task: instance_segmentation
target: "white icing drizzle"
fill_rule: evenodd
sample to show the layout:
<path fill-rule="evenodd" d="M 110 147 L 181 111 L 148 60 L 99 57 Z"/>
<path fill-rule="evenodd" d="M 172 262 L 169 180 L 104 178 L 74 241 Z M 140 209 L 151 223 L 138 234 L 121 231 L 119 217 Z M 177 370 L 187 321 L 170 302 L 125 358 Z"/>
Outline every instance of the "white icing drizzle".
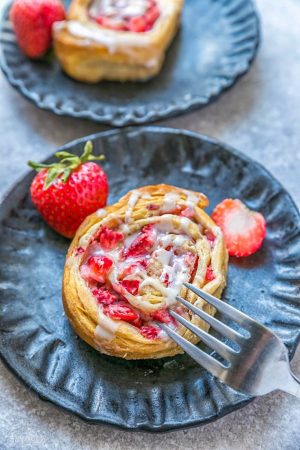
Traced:
<path fill-rule="evenodd" d="M 158 248 L 153 254 L 153 258 L 157 259 L 163 266 L 168 265 L 169 265 L 171 259 L 174 254 L 173 253 L 173 252 L 165 250 L 164 248 Z"/>
<path fill-rule="evenodd" d="M 176 207 L 176 203 L 180 200 L 180 196 L 175 192 L 169 192 L 171 193 L 167 193 L 164 197 L 164 202 L 161 208 L 161 211 L 162 213 L 174 210 Z"/>
<path fill-rule="evenodd" d="M 129 247 L 136 238 L 138 236 L 139 232 L 135 232 L 137 233 L 134 233 L 130 235 L 129 235 L 125 238 L 124 245 L 126 249 Z"/>
<path fill-rule="evenodd" d="M 186 203 L 188 208 L 194 209 L 197 205 L 199 201 L 199 197 L 197 195 L 192 192 L 186 191 L 184 191 L 187 196 Z"/>
<path fill-rule="evenodd" d="M 133 190 L 135 191 L 132 191 L 131 195 L 128 201 L 128 207 L 125 214 L 125 221 L 126 223 L 130 223 L 132 221 L 132 217 L 131 217 L 133 209 L 137 202 L 141 194 L 137 191 Z"/>
<path fill-rule="evenodd" d="M 172 245 L 176 247 L 181 247 L 184 243 L 188 241 L 189 239 L 188 237 L 183 235 L 165 234 L 160 237 L 160 241 L 162 246 L 165 247 Z"/>
<path fill-rule="evenodd" d="M 125 17 L 131 17 L 135 16 L 144 15 L 146 8 L 146 0 L 100 0 L 94 1 L 90 9 L 91 15 L 96 17 L 100 15 L 108 16 Z"/>
<path fill-rule="evenodd" d="M 101 308 L 99 308 L 98 315 L 98 324 L 95 330 L 95 335 L 96 339 L 97 337 L 101 340 L 105 340 L 110 341 L 114 339 L 116 331 L 117 331 L 121 324 L 121 322 L 115 321 L 104 314 Z"/>
<path fill-rule="evenodd" d="M 99 217 L 102 218 L 106 216 L 107 215 L 107 211 L 105 209 L 101 208 L 97 210 L 95 214 Z"/>

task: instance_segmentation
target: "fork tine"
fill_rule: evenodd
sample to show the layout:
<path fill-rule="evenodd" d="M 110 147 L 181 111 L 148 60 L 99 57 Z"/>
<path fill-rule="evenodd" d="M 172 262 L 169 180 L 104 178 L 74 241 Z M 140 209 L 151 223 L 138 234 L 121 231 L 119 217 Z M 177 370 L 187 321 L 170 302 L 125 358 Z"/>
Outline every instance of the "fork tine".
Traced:
<path fill-rule="evenodd" d="M 184 283 L 185 286 L 197 295 L 213 306 L 219 311 L 237 323 L 241 325 L 241 326 L 245 324 L 245 320 L 247 325 L 248 330 L 250 323 L 255 325 L 255 321 L 245 314 L 239 311 L 230 305 L 209 294 L 201 289 L 195 287 L 189 283 Z"/>
<path fill-rule="evenodd" d="M 195 334 L 207 345 L 225 359 L 229 360 L 231 356 L 238 354 L 237 352 L 227 345 L 220 341 L 210 334 L 201 329 L 184 318 L 171 309 L 170 314 L 179 322 L 184 326 Z"/>
<path fill-rule="evenodd" d="M 205 321 L 214 329 L 224 336 L 231 340 L 235 342 L 240 343 L 245 337 L 225 324 L 218 320 L 201 309 L 195 306 L 184 299 L 178 296 L 175 298 L 182 304 L 192 311 L 193 313 L 197 315 Z"/>
<path fill-rule="evenodd" d="M 165 324 L 159 323 L 158 325 L 187 353 L 197 362 L 207 370 L 213 374 L 214 376 L 219 377 L 226 368 L 223 364 L 197 347 L 178 334 Z"/>

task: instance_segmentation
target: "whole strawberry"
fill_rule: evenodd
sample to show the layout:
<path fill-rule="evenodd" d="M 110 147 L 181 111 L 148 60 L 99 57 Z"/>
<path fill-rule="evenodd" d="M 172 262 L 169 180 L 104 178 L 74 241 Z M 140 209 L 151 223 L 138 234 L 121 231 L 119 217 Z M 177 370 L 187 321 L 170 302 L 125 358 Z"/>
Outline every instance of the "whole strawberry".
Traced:
<path fill-rule="evenodd" d="M 69 238 L 73 237 L 77 229 L 81 223 L 87 216 L 106 205 L 108 190 L 108 184 L 106 174 L 98 164 L 91 161 L 104 159 L 103 155 L 97 157 L 92 154 L 93 146 L 90 140 L 85 145 L 83 154 L 79 157 L 64 151 L 55 153 L 57 157 L 61 159 L 59 162 L 47 165 L 28 161 L 29 166 L 38 171 L 38 173 L 33 180 L 30 188 L 32 200 L 46 222 L 56 231 L 64 236 Z"/>
<path fill-rule="evenodd" d="M 51 46 L 52 36 L 52 26 L 54 22 L 65 20 L 65 12 L 64 7 L 60 0 L 15 0 L 10 11 L 10 20 L 11 20 L 18 44 L 23 52 L 30 58 L 38 58 L 42 56 L 48 51 Z"/>

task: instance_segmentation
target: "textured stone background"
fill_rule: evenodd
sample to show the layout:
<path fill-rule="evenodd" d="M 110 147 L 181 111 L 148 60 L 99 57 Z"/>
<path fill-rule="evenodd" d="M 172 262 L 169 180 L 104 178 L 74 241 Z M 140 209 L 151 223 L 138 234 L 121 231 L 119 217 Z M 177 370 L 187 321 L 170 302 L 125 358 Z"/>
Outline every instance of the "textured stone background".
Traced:
<path fill-rule="evenodd" d="M 249 74 L 214 104 L 202 110 L 188 115 L 163 122 L 163 125 L 192 129 L 222 139 L 265 165 L 283 184 L 291 193 L 299 207 L 300 203 L 299 178 L 300 174 L 300 0 L 258 0 L 258 7 L 261 14 L 263 30 L 262 45 L 257 59 Z M 25 387 L 0 363 L 0 450 L 89 449 L 114 450 L 139 449 L 152 450 L 176 449 L 231 450 L 300 450 L 300 401 L 286 394 L 276 393 L 258 399 L 240 411 L 235 412 L 212 424 L 199 428 L 161 435 L 135 434 L 112 429 L 102 426 L 89 425 L 42 401 Z M 41 160 L 54 151 L 56 147 L 68 141 L 103 129 L 97 124 L 52 116 L 49 112 L 40 111 L 25 100 L 7 84 L 0 74 L 0 128 L 1 134 L 0 195 L 27 170 L 25 162 L 29 159 Z M 299 349 L 292 365 L 296 372 L 300 374 L 300 352 Z"/>

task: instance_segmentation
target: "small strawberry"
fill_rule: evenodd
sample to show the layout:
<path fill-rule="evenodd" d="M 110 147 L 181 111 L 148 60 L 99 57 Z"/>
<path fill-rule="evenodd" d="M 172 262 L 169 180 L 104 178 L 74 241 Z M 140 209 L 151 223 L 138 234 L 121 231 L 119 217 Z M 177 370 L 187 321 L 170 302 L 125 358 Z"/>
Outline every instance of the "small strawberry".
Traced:
<path fill-rule="evenodd" d="M 229 254 L 238 257 L 248 256 L 256 252 L 261 247 L 266 234 L 266 223 L 264 218 L 260 213 L 249 210 L 239 199 L 226 199 L 217 205 L 212 214 L 212 218 L 221 229 L 223 232 L 226 245 Z"/>
<path fill-rule="evenodd" d="M 52 34 L 52 27 L 54 22 L 65 20 L 65 12 L 63 4 L 60 0 L 15 0 L 10 11 L 10 20 L 11 20 L 18 44 L 23 52 L 30 58 L 38 58 L 42 56 L 48 51 L 51 46 Z"/>
<path fill-rule="evenodd" d="M 109 258 L 105 256 L 101 255 L 102 256 L 92 256 L 88 259 L 87 263 L 81 266 L 81 275 L 86 281 L 94 280 L 104 284 L 106 280 L 114 262 Z"/>
<path fill-rule="evenodd" d="M 134 324 L 140 321 L 140 317 L 139 315 L 134 309 L 127 305 L 120 303 L 116 303 L 104 306 L 104 313 L 113 319 L 126 321 Z"/>
<path fill-rule="evenodd" d="M 62 158 L 60 162 L 47 165 L 29 161 L 28 165 L 38 171 L 38 173 L 33 180 L 31 186 L 31 196 L 33 202 L 47 223 L 56 231 L 64 236 L 69 238 L 73 237 L 77 229 L 81 223 L 87 216 L 106 205 L 108 190 L 108 184 L 106 175 L 99 165 L 91 161 L 96 160 L 103 160 L 103 156 L 92 156 L 92 144 L 89 140 L 85 146 L 84 151 L 81 157 L 63 151 L 55 153 L 58 158 Z"/>
<path fill-rule="evenodd" d="M 153 326 L 151 326 L 145 325 L 140 328 L 141 335 L 142 334 L 145 338 L 150 339 L 156 339 L 158 336 L 160 330 L 157 328 Z"/>

